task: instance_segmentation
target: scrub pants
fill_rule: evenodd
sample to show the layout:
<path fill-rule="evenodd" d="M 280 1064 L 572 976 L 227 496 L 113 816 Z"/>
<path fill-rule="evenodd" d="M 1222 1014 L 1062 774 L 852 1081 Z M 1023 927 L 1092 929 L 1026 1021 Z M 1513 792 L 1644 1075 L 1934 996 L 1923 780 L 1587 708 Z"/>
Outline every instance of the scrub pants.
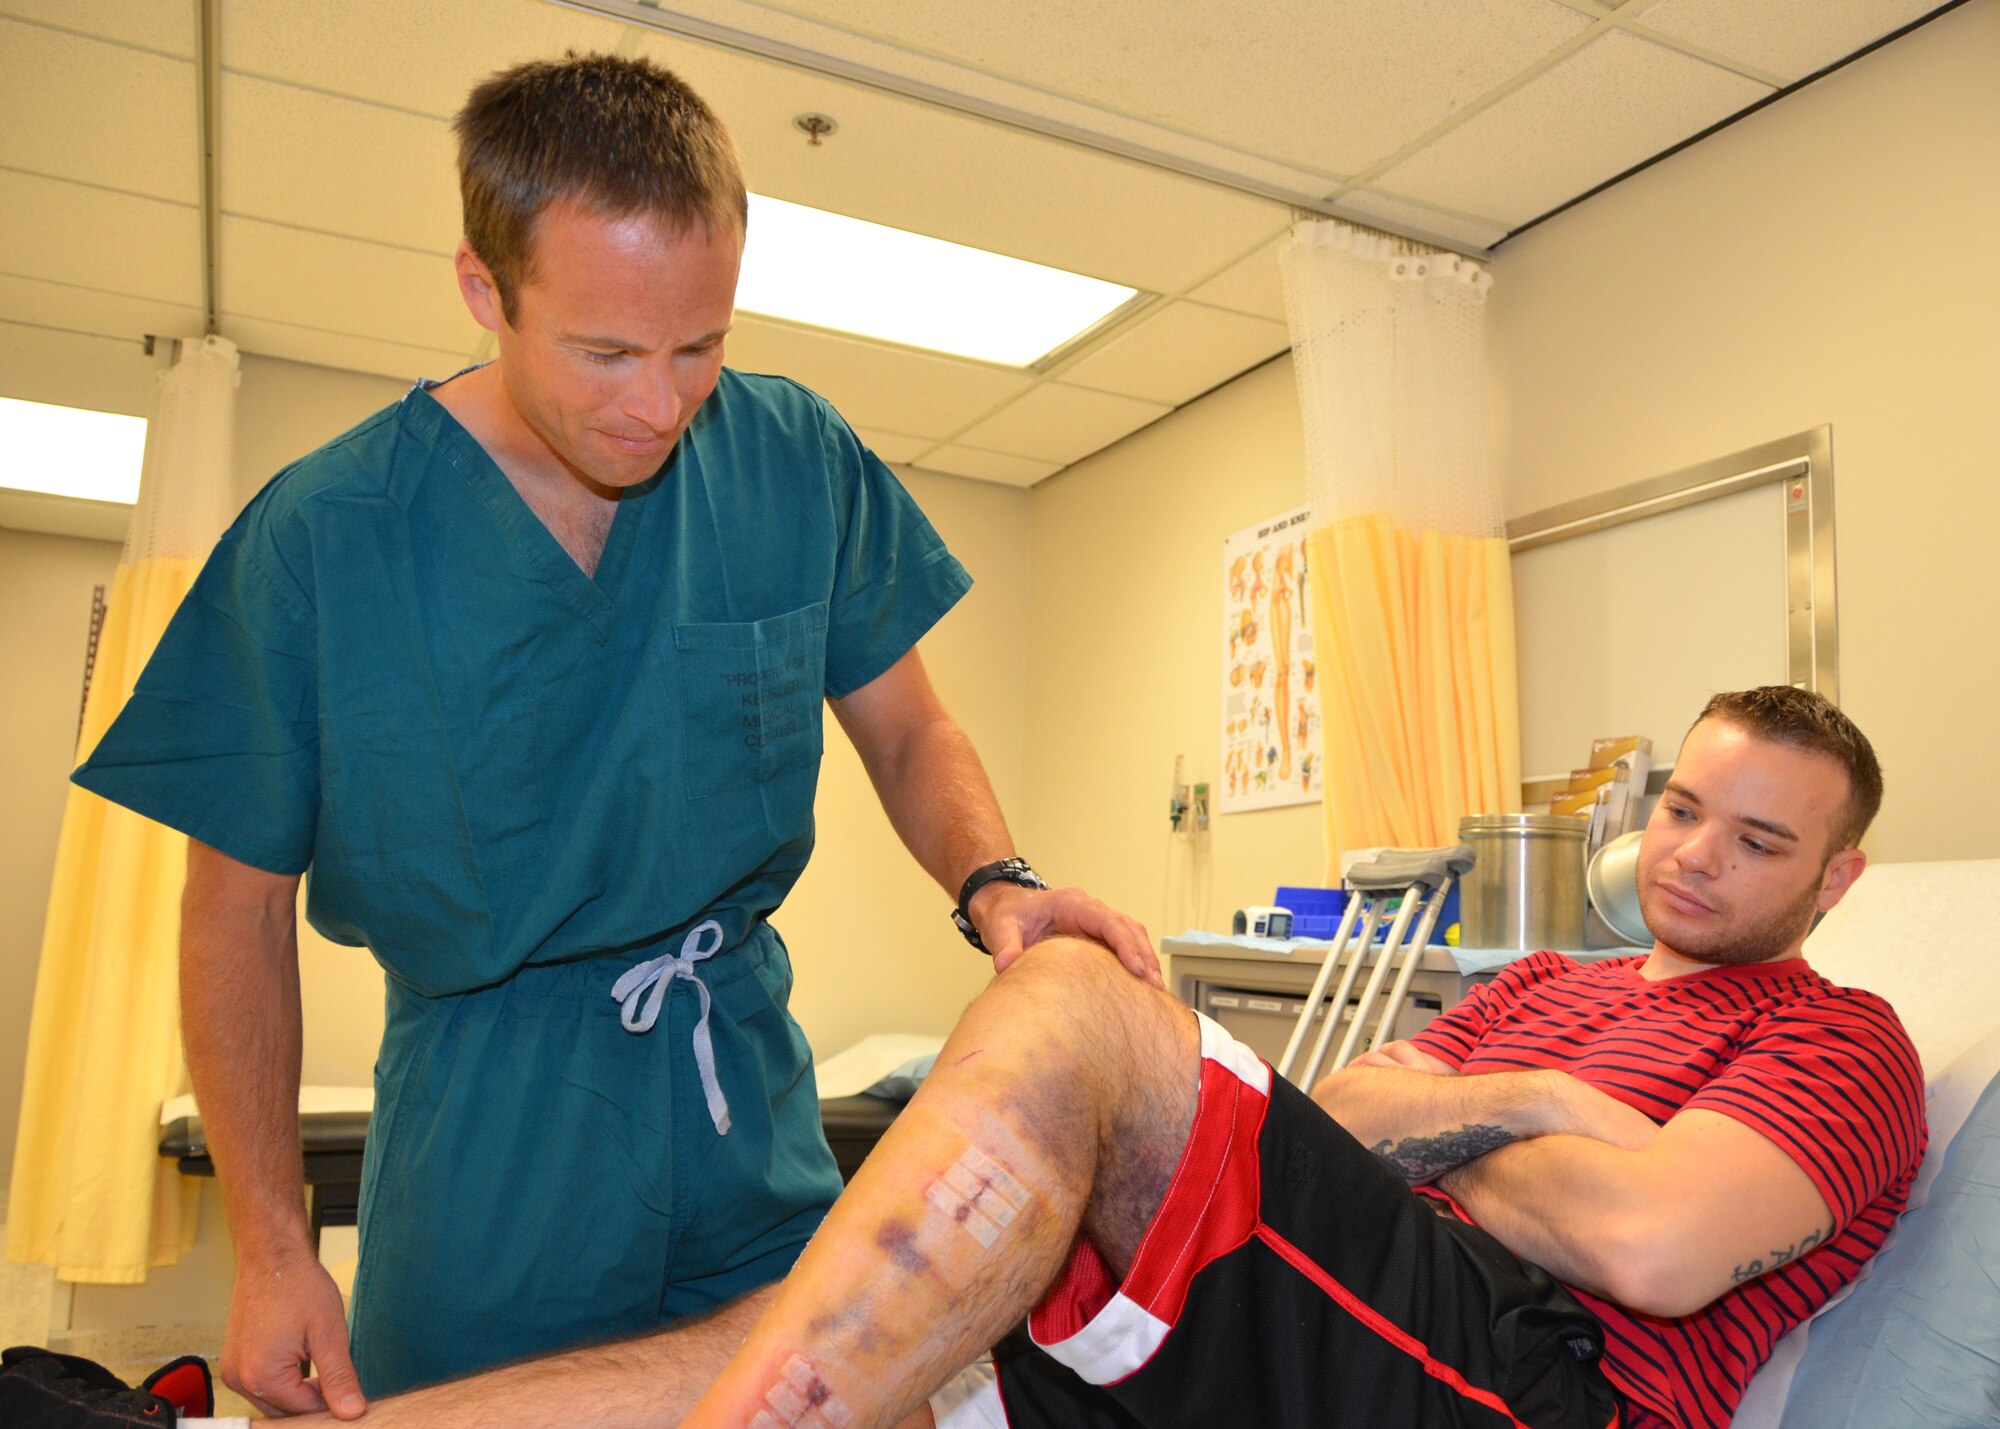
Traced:
<path fill-rule="evenodd" d="M 610 989 L 622 971 L 667 947 L 576 963 L 526 967 L 500 986 L 464 995 L 426 999 L 392 980 L 360 1204 L 360 1257 L 351 1310 L 352 1353 L 365 1393 L 381 1396 L 581 1342 L 634 1334 L 708 1309 L 785 1275 L 842 1187 L 821 1127 L 809 1047 L 787 1010 L 791 965 L 778 936 L 760 923 L 744 943 L 699 966 L 713 999 L 709 1030 L 732 1121 L 727 1136 L 717 1134 L 698 1076 L 690 1038 L 700 1014 L 699 993 L 682 978 L 671 983 L 658 1022 L 644 1035 L 626 1031 Z"/>

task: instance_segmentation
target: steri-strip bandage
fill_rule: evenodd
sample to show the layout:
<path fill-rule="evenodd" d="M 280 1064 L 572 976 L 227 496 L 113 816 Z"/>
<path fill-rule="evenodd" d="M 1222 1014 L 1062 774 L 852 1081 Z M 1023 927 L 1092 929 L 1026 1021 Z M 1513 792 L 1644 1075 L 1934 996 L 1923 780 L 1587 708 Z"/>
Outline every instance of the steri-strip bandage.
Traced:
<path fill-rule="evenodd" d="M 985 1247 L 991 1247 L 1004 1229 L 1028 1203 L 1029 1191 L 997 1162 L 974 1146 L 968 1146 L 957 1162 L 927 1188 L 925 1196 L 933 1207 L 956 1222 Z"/>

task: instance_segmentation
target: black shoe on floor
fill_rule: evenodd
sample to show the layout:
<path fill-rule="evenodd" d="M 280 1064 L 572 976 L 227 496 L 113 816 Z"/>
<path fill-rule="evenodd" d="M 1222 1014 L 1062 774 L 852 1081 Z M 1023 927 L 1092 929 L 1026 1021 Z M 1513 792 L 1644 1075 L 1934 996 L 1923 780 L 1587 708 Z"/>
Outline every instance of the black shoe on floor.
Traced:
<path fill-rule="evenodd" d="M 102 1367 L 87 1359 L 33 1347 L 16 1347 L 0 1352 L 0 1424 L 10 1429 L 117 1429 L 121 1426 L 172 1426 L 180 1417 L 209 1417 L 214 1409 L 213 1381 L 206 1363 L 197 1356 L 183 1356 L 155 1372 L 134 1389 Z"/>

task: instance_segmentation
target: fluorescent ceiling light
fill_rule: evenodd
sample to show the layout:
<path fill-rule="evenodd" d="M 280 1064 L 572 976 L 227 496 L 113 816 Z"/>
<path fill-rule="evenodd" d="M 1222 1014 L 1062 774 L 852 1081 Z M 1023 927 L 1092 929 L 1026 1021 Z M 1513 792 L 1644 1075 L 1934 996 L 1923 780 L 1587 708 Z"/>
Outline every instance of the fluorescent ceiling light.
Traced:
<path fill-rule="evenodd" d="M 147 419 L 0 397 L 0 487 L 96 501 L 133 504 L 139 493 Z"/>
<path fill-rule="evenodd" d="M 1030 366 L 1131 301 L 1137 290 L 1026 261 L 753 194 L 737 307 L 743 311 L 1019 368 Z"/>

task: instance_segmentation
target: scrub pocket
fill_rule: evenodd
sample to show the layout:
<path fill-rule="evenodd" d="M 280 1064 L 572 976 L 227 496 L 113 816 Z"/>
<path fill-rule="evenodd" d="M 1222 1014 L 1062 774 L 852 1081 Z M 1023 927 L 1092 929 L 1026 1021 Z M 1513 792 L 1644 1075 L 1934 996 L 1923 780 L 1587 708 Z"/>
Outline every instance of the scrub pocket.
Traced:
<path fill-rule="evenodd" d="M 785 772 L 817 765 L 823 746 L 822 702 L 828 607 L 822 602 L 756 622 L 685 624 L 675 626 L 684 737 L 683 764 L 690 798 L 700 798 L 766 782 Z"/>

